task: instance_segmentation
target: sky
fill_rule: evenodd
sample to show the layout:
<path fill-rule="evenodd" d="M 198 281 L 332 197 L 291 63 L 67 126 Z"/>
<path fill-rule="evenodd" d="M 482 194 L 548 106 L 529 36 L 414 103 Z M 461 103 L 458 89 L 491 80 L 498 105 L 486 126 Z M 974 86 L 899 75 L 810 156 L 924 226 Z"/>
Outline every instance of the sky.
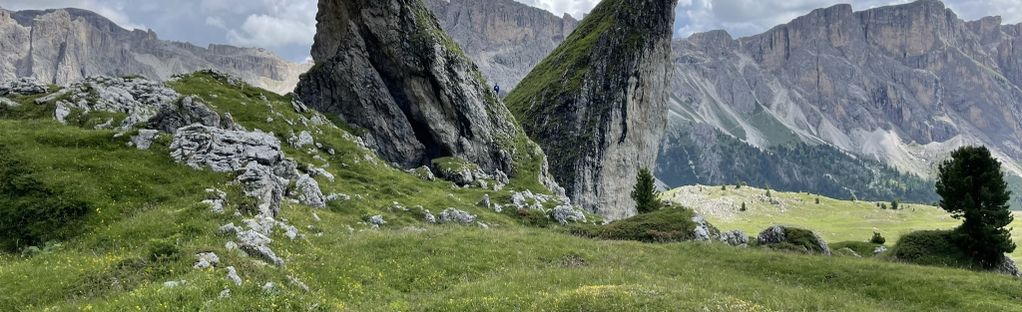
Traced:
<path fill-rule="evenodd" d="M 308 60 L 315 31 L 316 0 L 0 0 L 0 7 L 10 10 L 41 9 L 72 7 L 90 10 L 105 16 L 125 28 L 152 29 L 163 39 L 189 42 L 202 46 L 212 43 L 232 44 L 236 46 L 265 48 L 293 61 L 302 62 Z M 679 0 L 675 35 L 685 37 L 694 33 L 723 28 L 737 37 L 756 34 L 805 14 L 817 8 L 827 7 L 839 3 L 851 3 L 856 11 L 878 6 L 910 2 L 904 0 Z M 1022 23 L 1022 0 L 945 0 L 943 1 L 967 21 L 993 15 L 1003 16 L 1005 23 Z M 568 13 L 580 19 L 600 0 L 515 0 L 550 11 L 559 16 Z"/>

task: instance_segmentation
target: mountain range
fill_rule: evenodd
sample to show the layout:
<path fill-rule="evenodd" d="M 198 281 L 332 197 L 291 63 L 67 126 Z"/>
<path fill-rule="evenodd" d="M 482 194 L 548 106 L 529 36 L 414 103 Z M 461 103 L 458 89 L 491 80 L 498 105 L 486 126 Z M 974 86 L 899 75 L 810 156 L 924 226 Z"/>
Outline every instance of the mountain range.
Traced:
<path fill-rule="evenodd" d="M 881 200 L 902 199 L 927 202 L 937 199 L 931 189 L 936 166 L 954 148 L 969 144 L 988 145 L 1002 162 L 1012 181 L 1021 181 L 1022 138 L 1022 88 L 1022 51 L 1016 48 L 1022 34 L 1022 25 L 1002 25 L 999 16 L 965 22 L 938 0 L 924 0 L 854 13 L 849 4 L 820 9 L 758 35 L 737 39 L 721 29 L 674 40 L 672 56 L 674 71 L 668 113 L 669 119 L 655 169 L 657 177 L 671 187 L 693 184 L 732 184 L 745 183 L 791 191 L 810 191 L 836 197 Z M 505 40 L 482 32 L 451 31 L 453 39 L 470 47 L 482 37 L 495 41 L 480 46 L 499 47 Z M 504 16 L 507 12 L 529 9 L 521 3 L 488 6 L 488 16 Z M 475 60 L 498 49 L 469 52 Z M 446 25 L 460 25 L 449 15 L 440 14 Z M 497 22 L 468 29 L 500 29 Z"/>
<path fill-rule="evenodd" d="M 737 39 L 721 29 L 674 40 L 671 55 L 673 70 L 666 114 L 668 118 L 654 167 L 657 177 L 668 187 L 695 184 L 748 184 L 788 191 L 810 191 L 838 198 L 930 202 L 937 199 L 931 188 L 936 166 L 954 148 L 969 144 L 985 144 L 1001 159 L 1015 190 L 1022 186 L 1022 112 L 1018 104 L 1022 98 L 1022 51 L 1015 48 L 1022 37 L 1022 25 L 1003 25 L 998 16 L 965 22 L 938 0 L 922 1 L 855 12 L 848 4 L 819 9 L 757 35 Z M 203 68 L 216 68 L 236 75 L 253 84 L 280 93 L 289 93 L 310 64 L 292 64 L 264 50 L 215 45 L 203 48 L 184 43 L 159 40 L 153 31 L 124 30 L 96 13 L 74 9 L 36 11 L 0 11 L 0 34 L 9 39 L 0 46 L 0 79 L 32 75 L 48 83 L 65 84 L 93 75 L 138 75 L 158 80 Z M 440 24 L 491 85 L 501 86 L 501 95 L 509 94 L 530 71 L 575 31 L 580 22 L 567 15 L 561 17 L 515 1 L 426 0 Z"/>
<path fill-rule="evenodd" d="M 0 80 L 7 80 L 18 77 L 34 77 L 44 82 L 64 85 L 97 75 L 122 76 L 139 76 L 164 81 L 176 74 L 190 73 L 202 69 L 217 69 L 237 76 L 254 85 L 282 94 L 291 92 L 297 83 L 299 75 L 309 69 L 312 64 L 298 64 L 285 60 L 266 50 L 213 44 L 204 49 L 188 43 L 160 40 L 154 31 L 127 30 L 94 12 L 73 8 L 49 10 L 8 11 L 0 8 Z"/>

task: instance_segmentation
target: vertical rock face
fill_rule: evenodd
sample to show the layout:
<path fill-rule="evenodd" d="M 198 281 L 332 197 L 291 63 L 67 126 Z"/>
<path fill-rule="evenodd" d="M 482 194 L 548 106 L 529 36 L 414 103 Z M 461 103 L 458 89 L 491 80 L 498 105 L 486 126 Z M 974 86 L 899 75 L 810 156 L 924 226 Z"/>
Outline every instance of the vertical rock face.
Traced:
<path fill-rule="evenodd" d="M 628 196 L 639 168 L 653 166 L 666 122 L 665 116 L 670 68 L 670 45 L 676 0 L 605 0 L 598 5 L 563 43 L 534 69 L 507 98 L 508 105 L 521 121 L 527 133 L 539 142 L 550 158 L 551 169 L 555 177 L 577 203 L 610 219 L 619 219 L 635 214 L 635 204 Z"/>
<path fill-rule="evenodd" d="M 349 124 L 364 130 L 364 139 L 386 160 L 408 168 L 424 165 L 435 159 L 451 156 L 459 157 L 476 164 L 489 173 L 513 173 L 514 144 L 520 133 L 511 114 L 491 91 L 477 68 L 442 30 L 438 22 L 421 0 L 321 0 L 319 4 L 318 29 L 312 54 L 317 65 L 302 77 L 297 91 L 305 103 L 327 114 L 336 115 Z"/>
<path fill-rule="evenodd" d="M 0 80 L 9 80 L 19 77 L 35 77 L 45 82 L 64 85 L 92 76 L 140 76 L 157 80 L 166 80 L 177 74 L 189 73 L 202 69 L 217 69 L 237 75 L 253 85 L 280 93 L 292 92 L 300 74 L 309 68 L 309 64 L 295 64 L 282 59 L 265 50 L 212 45 L 205 49 L 184 43 L 159 40 L 155 33 L 140 30 L 128 31 L 99 15 L 85 10 L 69 9 L 12 12 L 0 9 Z"/>
<path fill-rule="evenodd" d="M 465 52 L 479 67 L 489 82 L 500 86 L 502 90 L 511 91 L 529 71 L 559 45 L 578 25 L 578 21 L 568 15 L 558 17 L 544 10 L 532 7 L 513 0 L 426 0 L 427 3 L 440 22 L 442 27 L 462 48 Z"/>
<path fill-rule="evenodd" d="M 1003 25 L 996 16 L 966 23 L 938 0 L 922 1 L 855 12 L 846 4 L 817 10 L 758 35 L 735 39 L 721 31 L 698 34 L 674 43 L 676 77 L 672 87 L 670 138 L 706 124 L 730 137 L 763 150 L 805 143 L 827 146 L 856 157 L 875 160 L 920 177 L 932 177 L 935 165 L 954 148 L 968 144 L 983 144 L 993 149 L 1010 173 L 1022 174 L 1018 161 L 1022 159 L 1022 61 L 1020 25 Z M 658 167 L 658 176 L 670 180 L 664 173 L 692 163 L 710 162 L 683 156 L 692 153 L 691 148 L 666 140 L 660 159 L 673 160 Z M 744 179 L 759 172 L 731 174 L 733 179 Z M 813 176 L 844 175 L 840 172 L 817 172 Z M 697 181 L 696 183 L 736 183 L 743 180 L 724 181 Z M 713 175 L 712 169 L 698 169 L 703 177 Z M 709 143 L 713 138 L 702 136 L 693 140 Z M 812 155 L 796 161 L 820 161 Z M 798 190 L 820 192 L 817 188 Z M 877 178 L 877 186 L 887 182 Z M 805 181 L 808 177 L 791 177 Z"/>

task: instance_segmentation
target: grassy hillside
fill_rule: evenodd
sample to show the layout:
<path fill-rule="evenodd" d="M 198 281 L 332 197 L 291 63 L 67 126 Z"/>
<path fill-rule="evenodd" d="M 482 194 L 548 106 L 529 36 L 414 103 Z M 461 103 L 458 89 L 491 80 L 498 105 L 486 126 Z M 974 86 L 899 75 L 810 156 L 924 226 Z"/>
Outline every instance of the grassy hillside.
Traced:
<path fill-rule="evenodd" d="M 772 191 L 769 198 L 766 190 L 752 187 L 742 187 L 737 189 L 732 185 L 721 191 L 721 186 L 686 186 L 666 192 L 663 197 L 668 200 L 694 209 L 722 230 L 740 229 L 753 236 L 771 225 L 778 224 L 795 226 L 814 230 L 830 243 L 846 241 L 867 241 L 875 230 L 879 232 L 887 239 L 889 247 L 901 236 L 919 230 L 952 229 L 962 222 L 951 218 L 949 214 L 937 207 L 915 204 L 901 204 L 899 210 L 883 209 L 876 204 L 890 205 L 890 203 L 839 200 L 806 193 L 792 193 Z M 1022 246 L 1022 219 L 1017 212 L 1013 237 L 1018 245 Z M 1014 259 L 1022 259 L 1022 247 L 1012 255 Z M 742 203 L 746 204 L 746 211 L 740 211 Z"/>
<path fill-rule="evenodd" d="M 337 153 L 284 148 L 290 158 L 328 170 L 337 180 L 317 178 L 325 193 L 343 192 L 353 199 L 333 202 L 325 209 L 316 209 L 286 201 L 279 218 L 298 228 L 303 236 L 291 241 L 278 231 L 272 235 L 272 248 L 287 264 L 276 268 L 224 246 L 229 238 L 218 233 L 219 225 L 240 221 L 234 214 L 246 200 L 230 175 L 199 171 L 174 163 L 168 152 L 170 137 L 163 133 L 152 149 L 143 151 L 127 146 L 131 133 L 119 137 L 111 130 L 93 130 L 51 121 L 52 106 L 32 104 L 32 98 L 18 98 L 24 105 L 15 109 L 0 109 L 0 165 L 0 173 L 18 172 L 19 181 L 30 181 L 46 192 L 26 194 L 0 193 L 0 198 L 45 202 L 47 196 L 64 199 L 88 210 L 57 236 L 44 237 L 35 247 L 0 252 L 0 311 L 667 311 L 773 311 L 808 310 L 883 311 L 929 310 L 1022 311 L 1022 283 L 1003 276 L 960 270 L 904 265 L 867 259 L 819 257 L 697 243 L 656 244 L 595 240 L 566 234 L 567 230 L 545 221 L 546 228 L 530 227 L 536 216 L 509 209 L 499 213 L 476 204 L 484 194 L 503 204 L 509 201 L 510 191 L 536 184 L 529 181 L 512 182 L 504 192 L 457 188 L 445 181 L 429 182 L 387 166 L 353 142 L 340 126 L 295 122 L 316 115 L 292 110 L 289 98 L 245 86 L 234 86 L 209 75 L 195 74 L 171 84 L 181 93 L 199 96 L 247 128 L 272 131 L 285 142 L 291 131 L 313 131 L 317 141 Z M 478 215 L 489 227 L 425 224 L 419 206 L 437 213 L 448 206 Z M 227 214 L 217 214 L 201 203 L 210 187 L 228 192 Z M 193 269 L 197 252 L 215 251 L 222 263 L 213 269 Z M 379 213 L 388 223 L 379 229 L 372 229 L 363 218 Z M 226 266 L 235 266 L 242 281 L 239 287 L 228 281 Z"/>

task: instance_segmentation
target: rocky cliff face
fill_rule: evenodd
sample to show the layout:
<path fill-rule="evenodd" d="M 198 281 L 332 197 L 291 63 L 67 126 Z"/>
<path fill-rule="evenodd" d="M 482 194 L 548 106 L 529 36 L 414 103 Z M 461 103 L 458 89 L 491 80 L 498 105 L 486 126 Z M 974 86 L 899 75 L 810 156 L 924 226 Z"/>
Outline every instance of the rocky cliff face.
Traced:
<path fill-rule="evenodd" d="M 498 85 L 504 90 L 511 91 L 529 71 L 559 45 L 578 25 L 578 21 L 568 15 L 558 17 L 544 10 L 528 6 L 513 0 L 426 0 L 428 4 L 440 22 L 443 28 L 462 48 L 465 52 L 479 67 L 490 83 Z"/>
<path fill-rule="evenodd" d="M 643 167 L 652 167 L 666 122 L 665 116 L 670 68 L 670 45 L 676 0 L 605 0 L 598 5 L 566 40 L 531 72 L 507 98 L 508 105 L 516 114 L 531 137 L 537 140 L 550 157 L 552 171 L 560 184 L 566 188 L 569 196 L 579 204 L 610 219 L 619 219 L 635 214 L 634 202 L 628 197 L 637 172 Z"/>
<path fill-rule="evenodd" d="M 723 30 L 700 34 L 674 43 L 676 78 L 673 82 L 670 133 L 685 132 L 694 125 L 707 125 L 762 150 L 802 143 L 831 147 L 859 158 L 876 160 L 921 177 L 931 177 L 936 164 L 954 148 L 968 144 L 989 145 L 1015 175 L 1021 173 L 1018 160 L 1022 158 L 1022 70 L 1018 48 L 1021 25 L 1004 26 L 997 17 L 966 23 L 937 0 L 921 0 L 913 3 L 855 12 L 847 4 L 820 9 L 759 35 L 735 40 Z M 672 164 L 659 164 L 661 176 L 684 161 L 674 156 L 687 152 L 668 139 L 660 159 L 674 159 Z"/>
<path fill-rule="evenodd" d="M 520 156 L 530 153 L 534 145 L 520 131 L 512 115 L 491 91 L 477 68 L 442 30 L 439 23 L 421 0 L 378 1 L 374 0 L 321 0 L 319 4 L 318 29 L 312 54 L 317 65 L 302 77 L 297 92 L 307 104 L 327 114 L 331 114 L 364 131 L 363 137 L 383 158 L 402 167 L 411 168 L 454 157 L 476 164 L 485 172 L 498 175 L 519 173 L 514 163 Z"/>
<path fill-rule="evenodd" d="M 46 82 L 64 85 L 95 75 L 128 76 L 138 75 L 151 79 L 166 80 L 177 74 L 189 73 L 201 69 L 216 69 L 237 75 L 253 85 L 281 93 L 287 93 L 292 91 L 301 73 L 308 69 L 309 64 L 295 64 L 282 59 L 265 50 L 240 48 L 218 45 L 202 48 L 185 43 L 158 40 L 156 33 L 138 30 L 128 31 L 99 15 L 85 10 L 69 9 L 13 12 L 0 9 L 0 80 L 8 80 L 18 77 L 34 77 Z"/>

